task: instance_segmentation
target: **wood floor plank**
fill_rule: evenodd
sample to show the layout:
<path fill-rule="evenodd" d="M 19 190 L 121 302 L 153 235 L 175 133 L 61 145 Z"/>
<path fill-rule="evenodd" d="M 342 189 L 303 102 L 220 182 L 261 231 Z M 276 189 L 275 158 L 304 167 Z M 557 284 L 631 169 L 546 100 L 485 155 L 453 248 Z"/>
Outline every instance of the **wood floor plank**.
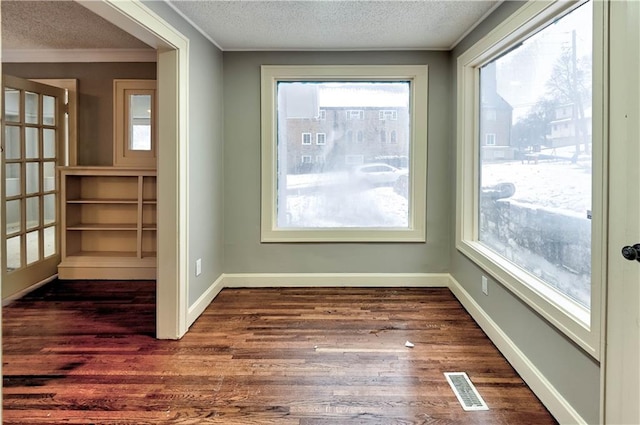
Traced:
<path fill-rule="evenodd" d="M 161 341 L 153 339 L 155 322 L 155 282 L 53 281 L 3 309 L 4 424 L 223 424 L 227 425 L 420 424 L 557 424 L 551 416 L 447 289 L 421 288 L 326 288 L 224 289 L 180 341 Z M 465 371 L 491 409 L 484 412 L 463 412 L 442 373 L 451 371 Z M 413 349 L 405 346 L 406 340 L 414 344 Z"/>

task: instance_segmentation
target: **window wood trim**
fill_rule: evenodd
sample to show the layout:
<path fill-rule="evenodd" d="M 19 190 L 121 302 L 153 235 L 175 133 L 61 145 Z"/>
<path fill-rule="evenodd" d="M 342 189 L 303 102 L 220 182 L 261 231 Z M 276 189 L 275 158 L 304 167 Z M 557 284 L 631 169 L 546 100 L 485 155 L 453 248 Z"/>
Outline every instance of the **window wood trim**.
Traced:
<path fill-rule="evenodd" d="M 113 162 L 114 166 L 131 166 L 156 168 L 157 160 L 157 125 L 156 121 L 157 111 L 156 86 L 156 80 L 128 80 L 116 79 L 114 83 L 114 153 Z M 151 149 L 148 151 L 136 151 L 129 149 L 129 134 L 128 130 L 129 104 L 127 101 L 128 96 L 134 94 L 149 94 L 152 96 L 151 109 Z"/>

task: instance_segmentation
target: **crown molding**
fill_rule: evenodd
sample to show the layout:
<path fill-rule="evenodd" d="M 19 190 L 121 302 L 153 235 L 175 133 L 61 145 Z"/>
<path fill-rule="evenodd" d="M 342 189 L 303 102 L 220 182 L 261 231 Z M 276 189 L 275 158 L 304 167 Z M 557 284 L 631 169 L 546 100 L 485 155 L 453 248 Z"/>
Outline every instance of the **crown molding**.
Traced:
<path fill-rule="evenodd" d="M 157 52 L 153 49 L 2 49 L 2 61 L 8 63 L 54 63 L 77 62 L 157 62 Z"/>

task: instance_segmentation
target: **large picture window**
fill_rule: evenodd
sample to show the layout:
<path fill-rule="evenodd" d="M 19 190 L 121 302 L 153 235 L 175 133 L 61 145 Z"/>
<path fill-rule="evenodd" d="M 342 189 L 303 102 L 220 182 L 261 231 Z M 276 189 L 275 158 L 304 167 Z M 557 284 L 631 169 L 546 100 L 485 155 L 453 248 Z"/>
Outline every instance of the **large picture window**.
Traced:
<path fill-rule="evenodd" d="M 596 357 L 599 349 L 599 304 L 603 265 L 601 256 L 604 222 L 604 190 L 602 186 L 604 147 L 602 105 L 595 102 L 603 96 L 596 88 L 602 76 L 596 62 L 602 43 L 602 33 L 594 23 L 602 16 L 600 6 L 588 1 L 580 4 L 531 2 L 518 11 L 513 19 L 461 56 L 458 65 L 459 109 L 458 113 L 459 171 L 457 247 L 542 314 Z"/>
<path fill-rule="evenodd" d="M 317 67 L 284 67 L 264 66 L 262 70 L 262 134 L 263 152 L 262 241 L 425 241 L 426 138 L 427 66 L 359 67 L 355 66 Z M 316 134 L 316 144 L 299 144 L 300 133 Z M 380 134 L 395 134 L 395 143 L 381 142 Z M 394 112 L 394 120 L 380 120 L 390 109 Z M 324 119 L 318 121 L 319 111 L 323 111 Z M 313 162 L 303 158 L 317 158 Z"/>

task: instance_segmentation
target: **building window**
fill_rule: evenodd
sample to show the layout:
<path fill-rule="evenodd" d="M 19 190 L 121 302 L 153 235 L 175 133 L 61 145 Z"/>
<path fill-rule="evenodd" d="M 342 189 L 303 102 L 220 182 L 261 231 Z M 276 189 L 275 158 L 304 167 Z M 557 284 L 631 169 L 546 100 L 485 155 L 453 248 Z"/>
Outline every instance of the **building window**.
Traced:
<path fill-rule="evenodd" d="M 349 143 L 353 142 L 353 132 L 352 130 L 348 130 L 346 133 L 346 141 Z"/>
<path fill-rule="evenodd" d="M 379 113 L 379 120 L 397 120 L 398 115 L 396 110 L 380 110 Z"/>
<path fill-rule="evenodd" d="M 312 162 L 312 157 L 309 155 L 302 155 L 301 158 L 301 163 L 304 164 L 311 164 Z"/>
<path fill-rule="evenodd" d="M 302 144 L 305 145 L 311 145 L 311 140 L 312 134 L 310 133 L 302 133 Z"/>
<path fill-rule="evenodd" d="M 397 132 L 396 130 L 392 130 L 390 134 L 390 143 L 392 144 L 396 144 L 398 143 Z"/>
<path fill-rule="evenodd" d="M 582 3 L 530 1 L 487 36 L 458 57 L 458 108 L 457 123 L 458 145 L 458 187 L 456 248 L 492 276 L 595 358 L 600 357 L 600 297 L 606 250 L 604 231 L 606 223 L 603 185 L 591 185 L 606 180 L 604 166 L 592 167 L 592 164 L 604 164 L 605 140 L 602 136 L 605 125 L 604 102 L 592 102 L 592 98 L 603 99 L 603 63 L 593 63 L 594 56 L 602 59 L 603 35 L 593 34 L 593 22 L 603 22 L 604 6 L 595 0 Z M 573 110 L 577 116 L 566 118 L 575 132 L 553 133 L 558 111 Z M 496 133 L 501 135 L 500 151 L 482 147 L 496 145 Z M 491 110 L 499 110 L 495 121 L 491 121 Z M 535 73 L 522 72 L 522 69 L 537 69 Z"/>
<path fill-rule="evenodd" d="M 318 119 L 321 120 L 326 120 L 326 110 L 322 109 L 320 109 L 319 112 Z"/>
<path fill-rule="evenodd" d="M 380 130 L 380 142 L 382 143 L 386 143 L 386 131 L 382 130 L 381 132 Z"/>
<path fill-rule="evenodd" d="M 426 148 L 427 66 L 337 66 L 333 67 L 295 66 L 262 66 L 262 217 L 261 236 L 263 242 L 307 242 L 330 241 L 366 242 L 375 241 L 425 241 Z M 301 155 L 301 144 L 287 135 L 299 134 L 297 130 L 317 114 L 318 108 L 336 111 L 327 120 L 331 120 L 332 133 L 337 135 L 323 156 L 323 166 L 304 167 L 290 161 Z M 404 126 L 394 146 L 363 142 L 366 134 L 376 135 L 375 123 L 364 120 L 364 112 L 386 103 L 398 114 L 398 125 Z M 409 158 L 403 168 L 387 166 L 384 170 L 370 167 L 368 163 L 380 163 L 374 159 L 385 155 Z M 407 197 L 393 189 L 395 185 L 407 182 Z M 325 133 L 316 133 L 316 144 L 327 144 Z M 288 191 L 289 184 L 299 188 L 304 186 L 309 190 Z M 344 143 L 354 136 L 355 144 Z"/>
<path fill-rule="evenodd" d="M 496 144 L 496 135 L 493 133 L 489 133 L 485 134 L 485 145 L 490 146 L 495 146 Z"/>

